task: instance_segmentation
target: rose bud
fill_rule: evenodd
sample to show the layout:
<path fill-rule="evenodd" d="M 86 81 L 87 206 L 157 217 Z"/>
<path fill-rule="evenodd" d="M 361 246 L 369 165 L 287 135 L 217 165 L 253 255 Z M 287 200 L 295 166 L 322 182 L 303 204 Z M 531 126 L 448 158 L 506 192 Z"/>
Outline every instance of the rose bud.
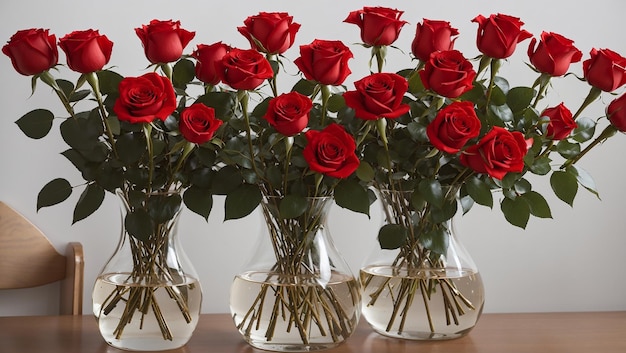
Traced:
<path fill-rule="evenodd" d="M 433 121 L 429 123 L 426 129 L 427 135 L 432 145 L 439 150 L 447 153 L 454 154 L 460 151 L 466 144 L 470 140 L 478 136 L 481 128 L 481 121 L 477 116 L 472 102 L 466 101 L 461 102 L 454 102 L 440 110 Z"/>
<path fill-rule="evenodd" d="M 136 28 L 135 31 L 142 43 L 146 57 L 152 64 L 163 63 L 167 63 L 177 61 L 182 55 L 184 49 L 187 45 L 195 36 L 195 32 L 190 32 L 180 27 L 180 21 L 171 21 L 173 20 L 162 21 L 154 19 L 148 25 L 144 25 L 140 28 Z"/>
<path fill-rule="evenodd" d="M 238 31 L 248 39 L 253 49 L 270 54 L 282 54 L 294 44 L 295 36 L 301 25 L 293 22 L 293 17 L 283 12 L 261 12 L 257 15 L 248 17 L 244 22 L 245 26 L 237 27 Z"/>
<path fill-rule="evenodd" d="M 355 110 L 355 117 L 366 120 L 375 120 L 381 118 L 397 118 L 407 113 L 410 109 L 409 105 L 402 102 L 403 98 L 408 89 L 408 84 L 405 78 L 399 75 L 391 73 L 375 73 L 355 82 L 356 91 L 351 91 L 345 92 L 343 96 L 347 106 Z"/>
<path fill-rule="evenodd" d="M 200 103 L 198 103 L 186 108 L 181 112 L 180 117 L 179 129 L 183 137 L 189 142 L 197 144 L 202 144 L 211 140 L 216 132 L 223 122 L 215 117 L 215 110 L 212 108 Z"/>
<path fill-rule="evenodd" d="M 536 39 L 533 38 L 528 48 L 528 55 L 531 62 L 539 72 L 545 73 L 551 76 L 562 76 L 567 72 L 571 63 L 580 61 L 582 57 L 582 53 L 573 45 L 573 41 L 555 33 L 547 32 L 542 32 L 541 39 L 535 49 Z"/>
<path fill-rule="evenodd" d="M 585 78 L 590 85 L 606 92 L 611 92 L 617 89 L 626 83 L 626 58 L 611 50 L 607 49 L 602 49 L 598 50 L 593 48 L 590 54 L 590 58 L 583 62 L 583 73 Z"/>
<path fill-rule="evenodd" d="M 354 57 L 349 48 L 339 41 L 330 41 L 315 39 L 311 44 L 300 46 L 300 56 L 293 62 L 308 80 L 312 80 L 324 85 L 341 85 L 351 72 L 348 66 L 348 60 Z"/>
<path fill-rule="evenodd" d="M 499 59 L 507 58 L 512 55 L 516 48 L 516 44 L 533 36 L 532 34 L 520 28 L 524 23 L 518 18 L 502 14 L 493 14 L 486 18 L 480 14 L 471 21 L 479 24 L 477 35 L 477 46 L 480 52 L 489 57 Z"/>
<path fill-rule="evenodd" d="M 577 125 L 570 110 L 562 103 L 555 107 L 545 109 L 540 116 L 547 117 L 550 119 L 546 129 L 546 136 L 554 140 L 561 140 L 568 137 L 573 130 L 577 127 Z"/>
<path fill-rule="evenodd" d="M 10 58 L 13 66 L 18 73 L 27 76 L 40 74 L 54 66 L 58 63 L 58 52 L 55 35 L 50 35 L 48 29 L 29 29 L 17 31 L 11 38 L 2 48 L 2 52 Z"/>
<path fill-rule="evenodd" d="M 456 98 L 460 96 L 473 88 L 473 81 L 476 75 L 472 65 L 459 51 L 455 50 L 434 52 L 425 64 L 424 69 L 419 72 L 424 87 L 442 96 L 449 98 Z"/>
<path fill-rule="evenodd" d="M 451 27 L 450 23 L 446 21 L 430 20 L 424 19 L 422 23 L 418 23 L 416 27 L 416 33 L 412 43 L 411 49 L 414 56 L 423 62 L 427 61 L 429 58 L 431 53 L 441 51 L 453 50 L 455 38 L 451 38 L 459 34 L 457 29 Z"/>
<path fill-rule="evenodd" d="M 344 21 L 344 22 L 358 25 L 361 31 L 361 38 L 364 44 L 371 46 L 377 46 L 390 45 L 397 40 L 401 29 L 407 22 L 399 19 L 404 12 L 400 10 L 383 7 L 364 7 L 362 10 L 352 11 Z"/>
<path fill-rule="evenodd" d="M 309 97 L 303 95 L 295 91 L 282 94 L 270 100 L 266 114 L 262 117 L 278 132 L 286 136 L 292 136 L 301 132 L 308 125 L 309 117 L 309 113 L 313 105 Z"/>
<path fill-rule="evenodd" d="M 626 94 L 623 94 L 618 98 L 614 100 L 608 105 L 606 113 L 611 124 L 621 132 L 626 132 Z"/>
<path fill-rule="evenodd" d="M 198 79 L 203 82 L 210 85 L 217 85 L 220 81 L 220 75 L 218 71 L 220 61 L 231 49 L 231 47 L 221 42 L 219 42 L 209 45 L 201 44 L 197 45 L 197 49 L 190 55 L 196 59 L 195 74 Z"/>
<path fill-rule="evenodd" d="M 59 45 L 66 54 L 68 67 L 74 71 L 85 74 L 101 70 L 109 61 L 111 56 L 113 44 L 105 35 L 100 35 L 98 31 L 90 29 L 83 31 L 75 31 L 66 35 L 59 40 Z"/>
<path fill-rule="evenodd" d="M 223 56 L 218 68 L 221 81 L 233 88 L 239 90 L 253 90 L 262 84 L 264 80 L 272 78 L 274 74 L 270 63 L 264 56 L 257 51 L 252 49 L 244 50 L 235 48 L 231 50 Z"/>

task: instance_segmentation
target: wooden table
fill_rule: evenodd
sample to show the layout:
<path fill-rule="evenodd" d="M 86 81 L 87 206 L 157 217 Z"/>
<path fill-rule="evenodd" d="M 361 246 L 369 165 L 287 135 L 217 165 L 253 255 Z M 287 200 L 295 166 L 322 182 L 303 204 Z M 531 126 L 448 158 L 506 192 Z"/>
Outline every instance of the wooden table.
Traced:
<path fill-rule="evenodd" d="M 329 353 L 380 353 L 384 352 L 401 353 L 405 352 L 434 353 L 444 352 L 467 353 L 622 353 L 626 352 L 626 312 L 597 312 L 591 313 L 487 314 L 483 315 L 475 329 L 467 336 L 456 340 L 433 342 L 418 342 L 386 338 L 373 332 L 362 319 L 356 332 L 343 344 L 337 348 L 325 351 Z M 100 336 L 93 316 L 78 316 L 0 317 L 0 353 L 106 353 L 124 352 L 107 345 Z M 190 353 L 245 353 L 262 352 L 251 347 L 243 341 L 228 314 L 203 314 L 193 337 L 184 348 L 167 352 Z"/>

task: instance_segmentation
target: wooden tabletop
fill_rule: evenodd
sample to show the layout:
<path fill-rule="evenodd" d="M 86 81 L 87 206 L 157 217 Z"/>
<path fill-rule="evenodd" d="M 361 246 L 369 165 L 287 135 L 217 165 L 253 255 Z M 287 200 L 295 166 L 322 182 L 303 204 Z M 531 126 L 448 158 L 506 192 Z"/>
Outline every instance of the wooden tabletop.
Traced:
<path fill-rule="evenodd" d="M 626 312 L 593 312 L 585 313 L 484 314 L 475 329 L 465 337 L 454 340 L 434 342 L 418 342 L 387 338 L 373 332 L 362 319 L 356 332 L 343 344 L 337 348 L 325 351 L 329 353 L 374 353 L 389 352 L 398 353 L 409 352 L 432 353 L 448 352 L 463 353 L 620 353 L 626 352 Z M 113 353 L 124 352 L 107 345 L 100 336 L 93 316 L 48 316 L 0 317 L 0 353 Z M 262 352 L 247 345 L 241 338 L 228 314 L 203 314 L 190 342 L 183 348 L 166 352 L 189 353 L 245 353 Z"/>

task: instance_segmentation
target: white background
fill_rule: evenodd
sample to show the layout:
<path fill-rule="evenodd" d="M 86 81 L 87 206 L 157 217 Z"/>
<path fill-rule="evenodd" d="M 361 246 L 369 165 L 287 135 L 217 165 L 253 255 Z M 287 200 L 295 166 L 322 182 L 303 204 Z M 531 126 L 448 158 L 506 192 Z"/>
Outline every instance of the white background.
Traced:
<path fill-rule="evenodd" d="M 626 56 L 623 20 L 626 4 L 621 0 L 597 0 L 585 5 L 569 0 L 486 1 L 385 1 L 373 2 L 324 0 L 306 1 L 219 1 L 221 2 L 173 0 L 112 1 L 25 0 L 0 3 L 0 42 L 5 43 L 16 30 L 37 27 L 48 28 L 59 38 L 73 30 L 98 29 L 115 43 L 111 63 L 124 75 L 136 76 L 144 73 L 148 63 L 133 29 L 156 18 L 180 20 L 185 29 L 196 31 L 196 37 L 184 52 L 189 53 L 198 45 L 222 41 L 235 47 L 248 48 L 249 44 L 236 30 L 247 16 L 263 11 L 288 11 L 302 27 L 296 38 L 296 46 L 285 54 L 291 61 L 298 56 L 297 45 L 310 43 L 314 38 L 340 40 L 349 45 L 356 58 L 350 62 L 353 73 L 346 84 L 366 75 L 369 50 L 355 44 L 360 41 L 358 27 L 342 22 L 349 12 L 365 5 L 394 7 L 405 11 L 403 18 L 408 21 L 395 45 L 403 51 L 391 50 L 387 70 L 392 71 L 412 66 L 409 55 L 416 24 L 424 18 L 447 20 L 462 33 L 455 46 L 469 58 L 478 55 L 474 44 L 477 25 L 470 20 L 476 16 L 500 12 L 521 18 L 527 24 L 523 27 L 538 37 L 542 30 L 557 32 L 574 40 L 587 59 L 591 48 L 609 48 Z M 498 208 L 477 207 L 458 222 L 462 240 L 482 272 L 486 288 L 486 312 L 626 310 L 626 216 L 625 209 L 626 136 L 619 134 L 586 157 L 580 164 L 595 177 L 602 200 L 581 189 L 573 209 L 552 196 L 547 178 L 534 178 L 533 187 L 544 194 L 552 206 L 553 220 L 532 219 L 525 231 L 511 226 L 504 220 Z M 66 203 L 36 211 L 36 196 L 41 187 L 53 178 L 64 177 L 77 186 L 83 180 L 61 153 L 66 147 L 59 136 L 57 120 L 51 134 L 42 140 L 32 140 L 23 135 L 13 121 L 35 108 L 48 108 L 63 117 L 63 108 L 44 84 L 30 98 L 30 79 L 15 73 L 7 56 L 0 57 L 0 199 L 22 213 L 49 236 L 54 246 L 62 251 L 69 240 L 83 242 L 86 257 L 84 311 L 91 311 L 91 286 L 100 269 L 112 252 L 118 239 L 119 219 L 117 200 L 109 194 L 98 212 L 84 221 L 71 226 L 72 212 L 79 193 L 75 193 Z M 223 222 L 222 198 L 217 198 L 208 222 L 189 212 L 183 215 L 181 232 L 187 253 L 196 266 L 204 289 L 203 313 L 228 312 L 228 294 L 231 280 L 251 251 L 262 220 L 257 213 L 243 220 Z M 355 272 L 373 247 L 380 218 L 377 204 L 373 206 L 371 219 L 334 207 L 329 224 L 337 245 Z M 58 296 L 46 289 L 0 292 L 0 315 L 54 313 Z M 551 102 L 557 104 L 563 101 L 574 111 L 589 88 L 571 76 L 556 81 L 551 93 Z M 528 40 L 521 44 L 516 53 L 502 68 L 513 85 L 530 85 L 537 76 L 525 66 Z M 583 115 L 596 119 L 603 115 L 603 105 L 598 102 Z M 63 67 L 57 76 L 74 80 L 76 76 Z M 571 70 L 580 75 L 582 70 L 579 62 Z M 612 98 L 604 93 L 601 99 L 607 104 Z M 296 74 L 293 64 L 287 62 L 290 72 Z"/>

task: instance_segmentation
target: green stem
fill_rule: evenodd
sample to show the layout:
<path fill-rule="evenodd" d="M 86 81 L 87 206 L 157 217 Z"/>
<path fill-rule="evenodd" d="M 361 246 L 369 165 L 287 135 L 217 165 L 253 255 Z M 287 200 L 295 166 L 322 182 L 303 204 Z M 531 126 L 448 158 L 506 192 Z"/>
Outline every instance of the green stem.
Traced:
<path fill-rule="evenodd" d="M 495 79 L 498 71 L 500 67 L 500 60 L 498 59 L 490 58 L 490 80 L 486 98 L 486 102 L 485 109 L 488 110 L 492 95 L 494 87 L 495 87 Z"/>
<path fill-rule="evenodd" d="M 584 150 L 579 153 L 574 157 L 566 161 L 561 167 L 562 170 L 576 163 L 597 145 L 603 142 L 618 132 L 618 129 L 613 126 L 614 125 L 609 125 L 603 130 L 601 134 L 588 145 Z"/>
<path fill-rule="evenodd" d="M 99 87 L 99 81 L 98 77 L 96 73 L 92 72 L 84 75 L 87 81 L 92 88 L 94 95 L 96 98 L 98 105 L 102 122 L 103 122 L 108 139 L 109 139 L 111 148 L 116 158 L 118 158 L 118 153 L 114 142 L 115 140 L 111 127 L 107 118 L 108 116 L 106 109 L 105 109 L 101 93 Z"/>
<path fill-rule="evenodd" d="M 321 85 L 320 90 L 321 88 L 322 100 L 322 109 L 321 126 L 324 127 L 325 125 L 328 112 L 328 102 L 330 98 L 330 90 L 329 86 L 325 85 Z"/>
<path fill-rule="evenodd" d="M 53 89 L 62 103 L 65 109 L 70 115 L 73 118 L 75 118 L 75 113 L 73 108 L 70 103 L 68 98 L 60 87 L 59 87 L 54 78 L 48 71 L 44 71 L 38 76 L 42 81 Z"/>
<path fill-rule="evenodd" d="M 248 110 L 249 96 L 248 92 L 245 90 L 240 90 L 237 95 L 240 103 L 246 127 L 249 157 L 253 170 L 257 176 L 262 177 L 262 176 L 256 166 L 254 149 L 252 141 L 252 130 L 250 122 Z"/>
<path fill-rule="evenodd" d="M 152 125 L 149 123 L 143 123 L 143 129 L 144 135 L 146 139 L 146 143 L 148 154 L 148 166 L 149 170 L 148 181 L 148 185 L 150 185 L 150 189 L 149 192 L 151 192 L 151 187 L 153 178 L 154 168 L 154 159 L 153 161 L 154 156 L 152 140 L 151 136 L 152 130 Z"/>
<path fill-rule="evenodd" d="M 583 110 L 596 100 L 600 95 L 602 91 L 599 89 L 595 87 L 591 87 L 591 88 L 588 94 L 583 102 L 579 108 L 573 116 L 574 121 L 575 120 L 579 117 Z"/>

